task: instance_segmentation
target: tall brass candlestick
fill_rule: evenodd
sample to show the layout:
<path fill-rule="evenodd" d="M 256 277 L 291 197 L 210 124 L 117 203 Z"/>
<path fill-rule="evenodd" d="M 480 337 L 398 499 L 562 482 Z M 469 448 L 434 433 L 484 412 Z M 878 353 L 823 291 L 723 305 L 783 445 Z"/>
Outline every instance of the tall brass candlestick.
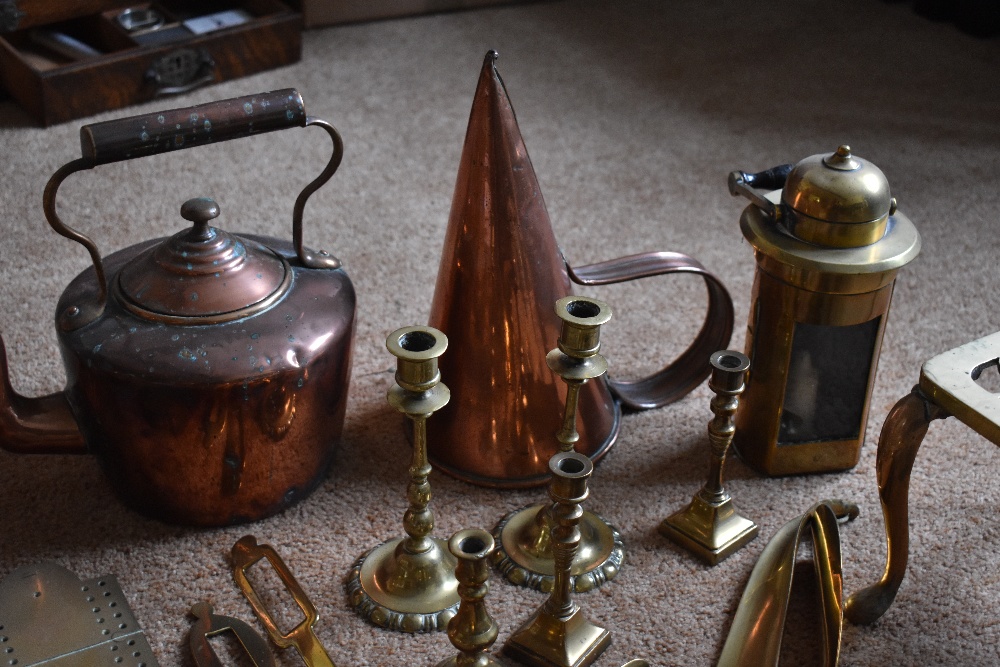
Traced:
<path fill-rule="evenodd" d="M 754 522 L 738 514 L 723 484 L 723 470 L 726 456 L 735 435 L 734 416 L 738 408 L 740 395 L 744 389 L 744 379 L 751 361 L 741 352 L 727 350 L 714 353 L 710 358 L 712 372 L 709 387 L 716 394 L 711 401 L 711 409 L 715 416 L 708 425 L 711 453 L 709 479 L 688 506 L 665 519 L 659 527 L 660 533 L 688 549 L 709 564 L 714 565 L 738 550 L 757 536 L 759 528 Z"/>
<path fill-rule="evenodd" d="M 389 335 L 386 346 L 397 359 L 396 383 L 387 393 L 387 401 L 414 422 L 413 452 L 407 496 L 410 503 L 403 520 L 406 537 L 388 541 L 363 554 L 353 565 L 346 584 L 349 597 L 358 612 L 373 623 L 385 628 L 407 632 L 443 630 L 454 615 L 460 600 L 454 575 L 456 559 L 448 550 L 446 541 L 432 536 L 434 517 L 430 507 L 431 491 L 428 479 L 431 469 L 427 456 L 426 419 L 449 402 L 450 392 L 440 379 L 437 361 L 447 347 L 447 339 L 443 333 L 430 327 L 414 326 L 400 329 Z"/>
<path fill-rule="evenodd" d="M 587 456 L 573 452 L 561 452 L 551 457 L 549 465 L 552 476 L 549 494 L 553 502 L 551 539 L 554 563 L 554 584 L 550 596 L 535 615 L 510 637 L 503 650 L 522 663 L 536 667 L 582 667 L 592 664 L 610 644 L 611 639 L 608 631 L 589 622 L 572 599 L 572 567 L 581 542 L 580 522 L 584 512 L 580 505 L 588 496 L 587 482 L 593 471 L 593 465 Z"/>
<path fill-rule="evenodd" d="M 557 347 L 546 355 L 548 367 L 561 376 L 568 388 L 561 427 L 556 435 L 562 453 L 573 451 L 579 437 L 577 426 L 577 411 L 580 388 L 589 380 L 599 377 L 607 372 L 607 360 L 600 353 L 600 327 L 609 321 L 612 315 L 611 308 L 604 302 L 584 296 L 569 296 L 556 301 L 556 312 L 563 322 Z M 553 587 L 555 568 L 549 534 L 552 523 L 550 505 L 543 503 L 516 510 L 503 518 L 493 530 L 498 546 L 493 557 L 495 566 L 512 583 L 547 592 Z M 580 527 L 582 539 L 571 573 L 571 585 L 576 593 L 595 589 L 616 576 L 624 559 L 624 546 L 619 532 L 599 516 L 589 511 L 583 514 Z"/>
<path fill-rule="evenodd" d="M 449 549 L 458 561 L 455 573 L 458 584 L 458 591 L 462 601 L 456 615 L 448 624 L 448 637 L 452 644 L 459 650 L 459 654 L 441 662 L 437 667 L 504 667 L 504 663 L 487 653 L 498 637 L 498 625 L 488 612 L 484 601 L 489 589 L 489 570 L 488 557 L 495 547 L 494 540 L 488 532 L 478 529 L 467 529 L 456 532 L 449 541 Z"/>

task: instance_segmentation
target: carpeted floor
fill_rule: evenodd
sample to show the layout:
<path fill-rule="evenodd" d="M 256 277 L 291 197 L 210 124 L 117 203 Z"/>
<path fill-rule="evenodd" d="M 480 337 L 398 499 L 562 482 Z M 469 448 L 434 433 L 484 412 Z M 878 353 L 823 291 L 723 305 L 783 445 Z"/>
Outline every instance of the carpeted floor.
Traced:
<path fill-rule="evenodd" d="M 338 665 L 430 665 L 453 651 L 443 634 L 409 636 L 381 631 L 360 620 L 348 606 L 341 580 L 359 553 L 400 533 L 409 449 L 385 396 L 394 362 L 383 345 L 388 331 L 427 319 L 472 95 L 485 51 L 494 48 L 559 241 L 570 263 L 579 265 L 648 249 L 691 253 L 724 280 L 735 301 L 737 327 L 730 347 L 742 349 L 755 262 L 737 224 L 744 202 L 728 195 L 725 178 L 732 169 L 758 170 L 848 144 L 886 172 L 895 198 L 923 235 L 923 253 L 899 275 L 885 339 L 861 463 L 844 474 L 766 479 L 733 460 L 726 476 L 738 507 L 761 525 L 761 537 L 718 567 L 705 567 L 656 533 L 658 521 L 685 504 L 705 480 L 709 391 L 704 386 L 669 408 L 625 416 L 618 445 L 596 470 L 589 507 L 616 522 L 627 544 L 626 563 L 617 581 L 578 599 L 591 619 L 613 631 L 613 645 L 597 664 L 612 667 L 641 656 L 654 665 L 707 665 L 716 661 L 748 574 L 774 531 L 821 498 L 842 497 L 862 506 L 860 519 L 842 528 L 845 593 L 869 584 L 881 573 L 886 548 L 874 474 L 875 442 L 889 406 L 910 390 L 927 358 L 998 329 L 996 210 L 1000 210 L 1000 42 L 979 40 L 917 16 L 906 5 L 865 0 L 759 4 L 631 1 L 548 2 L 308 31 L 300 64 L 100 118 L 105 119 L 292 86 L 300 90 L 311 114 L 330 120 L 343 134 L 347 152 L 340 171 L 306 209 L 306 240 L 343 258 L 358 292 L 358 326 L 345 436 L 329 478 L 311 497 L 281 515 L 252 525 L 195 531 L 150 521 L 122 507 L 92 458 L 0 456 L 0 577 L 21 565 L 52 559 L 86 578 L 116 574 L 162 665 L 191 665 L 186 640 L 191 604 L 210 599 L 218 612 L 254 621 L 229 574 L 227 556 L 235 540 L 248 532 L 277 547 L 321 612 L 317 632 Z M 910 567 L 894 606 L 874 627 L 844 627 L 844 665 L 986 665 L 1000 663 L 999 485 L 1000 456 L 992 445 L 953 419 L 933 425 L 912 473 Z M 193 195 L 218 199 L 224 228 L 287 237 L 294 195 L 323 164 L 328 145 L 309 131 L 294 131 L 100 168 L 70 179 L 59 193 L 62 214 L 109 251 L 184 228 L 178 206 Z M 41 211 L 41 192 L 51 172 L 80 154 L 77 123 L 37 130 L 15 106 L 0 103 L 3 239 L 0 243 L 0 322 L 15 388 L 28 396 L 57 391 L 65 384 L 51 318 L 61 289 L 89 263 L 82 249 L 50 232 Z M 697 278 L 662 279 L 597 291 L 617 312 L 603 337 L 613 376 L 637 378 L 684 348 L 703 317 L 704 289 Z M 469 526 L 489 527 L 510 509 L 538 500 L 542 492 L 482 490 L 435 473 L 432 477 L 438 536 Z M 494 580 L 489 601 L 504 640 L 544 597 Z M 811 664 L 819 638 L 808 622 L 814 606 L 805 598 L 789 620 L 791 664 Z M 288 650 L 279 663 L 299 664 Z"/>

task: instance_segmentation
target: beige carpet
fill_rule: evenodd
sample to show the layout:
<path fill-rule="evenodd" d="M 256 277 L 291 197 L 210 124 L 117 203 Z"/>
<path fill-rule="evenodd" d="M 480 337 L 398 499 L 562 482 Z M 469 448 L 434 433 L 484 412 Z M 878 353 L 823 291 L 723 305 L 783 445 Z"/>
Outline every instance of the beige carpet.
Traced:
<path fill-rule="evenodd" d="M 764 545 L 781 525 L 821 498 L 842 497 L 861 504 L 862 516 L 842 529 L 845 590 L 851 593 L 880 575 L 885 549 L 874 474 L 875 442 L 888 408 L 912 387 L 926 358 L 1000 328 L 997 274 L 1000 149 L 1000 42 L 977 40 L 914 15 L 906 5 L 865 0 L 750 3 L 627 1 L 550 2 L 317 30 L 306 34 L 302 63 L 175 99 L 100 117 L 110 118 L 290 86 L 299 88 L 311 113 L 334 122 L 347 143 L 342 169 L 306 210 L 306 241 L 342 256 L 358 292 L 359 320 L 345 438 L 328 481 L 304 502 L 274 519 L 221 530 L 187 530 L 144 519 L 120 506 L 93 459 L 0 455 L 0 576 L 23 564 L 52 559 L 85 577 L 116 573 L 162 665 L 191 665 L 186 646 L 189 606 L 207 598 L 218 612 L 254 620 L 228 573 L 227 554 L 237 538 L 250 532 L 279 549 L 321 612 L 317 632 L 338 665 L 428 665 L 452 653 L 444 635 L 405 636 L 374 629 L 349 610 L 341 581 L 358 553 L 400 533 L 409 448 L 383 396 L 393 377 L 383 338 L 398 326 L 426 321 L 472 96 L 484 52 L 494 47 L 560 243 L 574 265 L 656 248 L 691 253 L 725 281 L 735 300 L 737 326 L 731 346 L 742 349 L 754 263 L 737 225 L 744 202 L 729 197 L 724 180 L 731 169 L 757 170 L 848 144 L 885 171 L 899 205 L 923 234 L 923 254 L 900 274 L 887 330 L 861 464 L 845 474 L 765 480 L 734 460 L 726 473 L 738 506 L 761 525 L 761 538 L 716 568 L 703 566 L 656 534 L 657 522 L 686 503 L 704 481 L 709 392 L 703 386 L 674 407 L 625 417 L 619 443 L 593 477 L 591 508 L 616 522 L 628 545 L 627 561 L 617 581 L 579 599 L 593 620 L 613 630 L 613 645 L 597 664 L 612 667 L 639 656 L 656 665 L 713 665 L 747 578 Z M 875 626 L 844 628 L 844 665 L 983 665 L 1000 663 L 999 455 L 992 445 L 951 419 L 933 426 L 912 474 L 912 563 L 893 609 Z M 223 228 L 285 237 L 295 193 L 322 165 L 327 147 L 312 131 L 295 131 L 100 168 L 67 181 L 59 196 L 63 213 L 108 251 L 183 228 L 177 208 L 191 196 L 214 196 L 221 203 Z M 82 249 L 50 232 L 41 211 L 41 191 L 52 171 L 80 154 L 77 123 L 38 130 L 10 103 L 0 104 L 3 238 L 0 247 L 0 328 L 8 347 L 15 387 L 27 396 L 59 390 L 65 383 L 52 326 L 52 311 L 63 286 L 89 263 Z M 604 337 L 614 376 L 637 377 L 684 347 L 702 317 L 705 291 L 697 279 L 676 278 L 599 291 L 617 309 Z M 432 476 L 439 536 L 470 525 L 488 528 L 509 510 L 540 498 L 540 492 L 485 491 L 436 474 Z M 503 640 L 544 598 L 496 581 L 489 597 Z M 796 612 L 788 625 L 796 637 L 787 664 L 811 664 L 818 639 Z M 288 651 L 280 663 L 299 664 Z"/>

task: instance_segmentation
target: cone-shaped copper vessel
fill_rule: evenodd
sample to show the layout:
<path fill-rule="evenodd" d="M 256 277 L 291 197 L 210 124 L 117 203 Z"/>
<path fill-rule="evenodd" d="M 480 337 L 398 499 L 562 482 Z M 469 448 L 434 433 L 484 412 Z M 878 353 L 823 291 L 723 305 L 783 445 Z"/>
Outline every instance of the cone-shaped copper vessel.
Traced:
<path fill-rule="evenodd" d="M 428 438 L 432 463 L 461 479 L 487 485 L 522 486 L 541 484 L 548 480 L 547 463 L 560 444 L 554 439 L 565 400 L 565 388 L 544 360 L 562 326 L 553 306 L 557 300 L 571 293 L 567 267 L 556 242 L 538 183 L 504 86 L 494 66 L 497 55 L 493 50 L 485 58 L 472 106 L 429 323 L 447 334 L 456 353 L 447 363 L 442 359 L 442 374 L 450 378 L 456 402 L 438 414 Z M 617 436 L 620 415 L 605 381 L 588 382 L 581 393 L 578 451 L 594 458 L 606 452 Z"/>
<path fill-rule="evenodd" d="M 707 359 L 712 351 L 726 347 L 732 328 L 732 303 L 723 286 L 696 261 L 678 253 L 649 253 L 570 270 L 556 242 L 542 195 L 510 102 L 495 65 L 497 54 L 491 50 L 484 60 L 469 120 L 429 322 L 448 336 L 455 354 L 441 360 L 441 371 L 449 380 L 455 400 L 428 424 L 428 455 L 435 466 L 460 479 L 488 486 L 517 487 L 540 485 L 549 481 L 548 460 L 560 448 L 555 436 L 565 402 L 566 385 L 546 366 L 545 356 L 558 338 L 561 324 L 553 304 L 570 293 L 570 277 L 583 284 L 600 284 L 677 271 L 700 273 L 709 285 L 709 318 L 691 349 L 660 373 L 631 385 L 610 383 L 604 377 L 585 384 L 580 394 L 577 451 L 597 460 L 615 443 L 622 413 L 611 389 L 631 408 L 657 407 L 682 397 L 708 375 Z"/>

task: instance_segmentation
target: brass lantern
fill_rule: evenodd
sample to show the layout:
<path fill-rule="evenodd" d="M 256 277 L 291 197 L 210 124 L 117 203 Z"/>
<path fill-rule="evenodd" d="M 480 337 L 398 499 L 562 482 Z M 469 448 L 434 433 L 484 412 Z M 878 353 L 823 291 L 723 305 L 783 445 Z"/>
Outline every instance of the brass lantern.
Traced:
<path fill-rule="evenodd" d="M 884 174 L 874 164 L 853 155 L 847 145 L 830 154 L 820 154 L 757 174 L 734 172 L 729 177 L 730 193 L 747 197 L 752 202 L 741 215 L 741 231 L 753 247 L 757 264 L 749 317 L 746 351 L 752 362 L 736 419 L 735 448 L 750 466 L 768 475 L 841 471 L 857 465 L 864 437 L 869 403 L 896 273 L 919 253 L 920 237 L 910 220 L 897 210 Z"/>

